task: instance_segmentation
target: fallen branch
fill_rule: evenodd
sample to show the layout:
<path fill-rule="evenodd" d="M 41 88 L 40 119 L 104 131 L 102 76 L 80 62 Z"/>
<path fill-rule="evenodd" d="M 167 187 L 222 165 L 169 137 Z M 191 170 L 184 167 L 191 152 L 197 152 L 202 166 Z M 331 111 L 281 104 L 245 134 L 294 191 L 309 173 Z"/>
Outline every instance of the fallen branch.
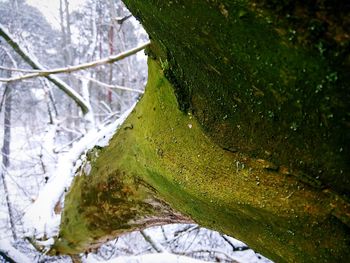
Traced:
<path fill-rule="evenodd" d="M 110 57 L 99 60 L 78 65 L 60 68 L 49 70 L 40 70 L 40 71 L 21 76 L 10 78 L 0 78 L 1 83 L 2 82 L 10 82 L 28 79 L 38 77 L 51 77 L 49 76 L 53 74 L 66 73 L 71 73 L 77 71 L 86 69 L 102 65 L 116 62 L 132 55 L 146 48 L 150 43 L 151 42 L 147 42 L 137 47 L 121 53 Z"/>

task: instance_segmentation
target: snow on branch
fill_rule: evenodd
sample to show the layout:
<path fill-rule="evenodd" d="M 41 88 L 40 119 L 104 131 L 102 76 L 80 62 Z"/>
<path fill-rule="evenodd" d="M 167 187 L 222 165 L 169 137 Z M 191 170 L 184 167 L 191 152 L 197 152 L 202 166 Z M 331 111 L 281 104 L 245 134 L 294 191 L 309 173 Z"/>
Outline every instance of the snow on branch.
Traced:
<path fill-rule="evenodd" d="M 10 82 L 28 79 L 38 77 L 48 77 L 53 74 L 66 73 L 71 73 L 77 71 L 86 69 L 106 64 L 113 63 L 117 61 L 119 61 L 136 53 L 144 49 L 149 45 L 151 45 L 149 41 L 137 47 L 121 53 L 116 55 L 110 56 L 106 58 L 78 65 L 48 70 L 41 70 L 36 72 L 21 76 L 6 79 L 2 78 L 0 80 L 2 82 Z"/>
<path fill-rule="evenodd" d="M 95 129 L 91 130 L 80 140 L 75 143 L 74 144 L 69 152 L 59 157 L 55 172 L 48 182 L 40 192 L 34 203 L 27 209 L 23 219 L 24 228 L 26 232 L 26 236 L 31 238 L 34 237 L 38 239 L 43 238 L 49 238 L 57 235 L 59 229 L 60 215 L 55 213 L 55 207 L 60 201 L 66 189 L 68 189 L 74 176 L 76 169 L 80 167 L 81 162 L 80 157 L 90 149 L 97 145 L 103 147 L 107 145 L 110 138 L 112 137 L 116 130 L 123 122 L 135 106 L 135 103 L 130 109 L 123 114 L 120 118 L 110 125 L 103 127 L 99 132 Z"/>
<path fill-rule="evenodd" d="M 14 39 L 0 23 L 0 35 L 14 50 L 17 54 L 35 70 L 45 71 L 45 67 L 44 67 L 32 56 L 27 53 L 24 48 L 19 45 Z M 87 113 L 89 110 L 88 106 L 84 99 L 73 89 L 68 85 L 60 79 L 55 76 L 46 75 L 45 77 L 54 84 L 65 93 L 72 99 L 77 103 L 84 113 Z"/>

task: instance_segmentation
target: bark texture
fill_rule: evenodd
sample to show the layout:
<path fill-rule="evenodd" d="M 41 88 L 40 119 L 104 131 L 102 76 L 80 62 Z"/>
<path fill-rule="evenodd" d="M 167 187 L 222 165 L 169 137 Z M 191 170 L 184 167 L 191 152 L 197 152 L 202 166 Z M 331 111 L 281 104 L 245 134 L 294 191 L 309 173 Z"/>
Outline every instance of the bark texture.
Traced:
<path fill-rule="evenodd" d="M 236 237 L 248 243 L 251 247 L 278 262 L 350 262 L 348 250 L 350 245 L 349 170 L 349 64 L 349 5 L 342 1 L 337 2 L 319 1 L 301 3 L 297 1 L 211 1 L 197 0 L 151 1 L 124 0 L 130 9 L 142 21 L 152 40 L 152 45 L 149 49 L 149 78 L 145 95 L 107 148 L 98 150 L 98 157 L 91 160 L 91 172 L 77 178 L 67 198 L 60 234 L 55 250 L 64 253 L 73 253 L 86 249 L 103 236 L 116 234 L 144 226 L 133 223 L 141 218 L 144 222 L 153 217 L 163 218 L 174 213 L 165 203 L 203 225 Z M 165 205 L 149 207 L 151 198 Z M 84 232 L 76 226 L 84 226 Z"/>

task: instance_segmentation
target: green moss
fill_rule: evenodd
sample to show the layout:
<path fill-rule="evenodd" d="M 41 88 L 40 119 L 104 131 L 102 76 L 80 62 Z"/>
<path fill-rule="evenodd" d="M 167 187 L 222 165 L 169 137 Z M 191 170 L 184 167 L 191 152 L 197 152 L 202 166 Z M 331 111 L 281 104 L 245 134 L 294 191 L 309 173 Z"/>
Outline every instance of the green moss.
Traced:
<path fill-rule="evenodd" d="M 337 18 L 340 3 L 329 3 L 329 1 L 316 1 L 319 5 L 307 2 L 295 1 L 217 1 L 192 0 L 186 1 L 157 1 L 125 0 L 128 7 L 140 20 L 145 27 L 154 43 L 153 54 L 157 58 L 167 62 L 166 76 L 173 84 L 180 109 L 185 112 L 190 112 L 197 118 L 207 134 L 222 148 L 231 149 L 274 162 L 278 166 L 287 166 L 292 174 L 315 185 L 332 188 L 336 191 L 348 195 L 350 191 L 349 106 L 350 96 L 348 91 L 349 75 L 349 51 L 347 41 L 348 6 L 338 14 L 344 19 Z M 326 22 L 330 23 L 326 29 L 321 29 Z M 321 53 L 322 48 L 328 49 Z"/>
<path fill-rule="evenodd" d="M 316 0 L 322 10 L 314 12 L 312 2 L 291 1 L 203 0 L 182 0 L 164 1 L 124 0 L 133 14 L 141 20 L 152 40 L 152 47 L 146 51 L 153 60 L 149 60 L 149 79 L 145 95 L 107 148 L 101 150 L 97 159 L 91 159 L 91 174 L 78 176 L 67 198 L 60 234 L 55 250 L 65 253 L 73 253 L 96 246 L 107 237 L 147 225 L 146 221 L 155 217 L 164 222 L 176 214 L 162 200 L 201 224 L 241 239 L 263 254 L 279 262 L 349 262 L 349 204 L 336 194 L 348 195 L 350 191 L 349 162 L 350 151 L 349 146 L 349 55 L 347 33 L 348 9 L 344 9 L 337 19 L 333 9 L 338 5 Z M 183 216 L 177 215 L 177 220 L 185 220 Z M 330 27 L 324 28 L 325 21 Z"/>
<path fill-rule="evenodd" d="M 64 253 L 77 253 L 95 246 L 108 237 L 148 225 L 145 220 L 155 216 L 166 222 L 166 218 L 172 218 L 176 214 L 161 200 L 165 200 L 171 207 L 189 216 L 201 225 L 213 228 L 241 239 L 263 254 L 279 262 L 332 261 L 336 260 L 345 261 L 349 259 L 347 252 L 350 240 L 349 228 L 333 216 L 335 207 L 344 209 L 343 204 L 336 197 L 325 192 L 318 191 L 275 169 L 269 169 L 274 166 L 265 160 L 251 158 L 247 155 L 222 149 L 204 133 L 201 126 L 192 114 L 180 112 L 173 87 L 165 77 L 160 65 L 149 59 L 149 78 L 145 95 L 107 147 L 101 150 L 98 157 L 92 164 L 91 174 L 77 177 L 65 202 L 65 210 L 62 220 L 60 239 L 56 242 L 55 250 Z M 177 220 L 186 220 L 185 217 L 177 215 Z M 133 125 L 133 129 L 123 129 L 129 125 Z M 155 202 L 163 205 L 159 206 L 149 205 Z M 339 214 L 346 217 L 346 213 Z"/>

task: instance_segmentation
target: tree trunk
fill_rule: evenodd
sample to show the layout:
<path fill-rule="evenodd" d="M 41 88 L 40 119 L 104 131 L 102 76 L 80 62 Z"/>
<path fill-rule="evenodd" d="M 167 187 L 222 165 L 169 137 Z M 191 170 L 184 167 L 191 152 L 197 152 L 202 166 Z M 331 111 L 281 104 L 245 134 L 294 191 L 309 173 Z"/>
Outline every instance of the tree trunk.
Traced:
<path fill-rule="evenodd" d="M 349 168 L 350 164 L 349 121 L 349 35 L 349 4 L 322 2 L 310 5 L 292 1 L 264 1 L 257 3 L 253 1 L 151 1 L 124 0 L 132 13 L 141 20 L 153 42 L 149 50 L 149 79 L 144 96 L 107 148 L 97 149 L 90 153 L 91 171 L 76 178 L 71 190 L 66 199 L 60 234 L 53 251 L 72 254 L 96 245 L 108 237 L 136 229 L 158 222 L 164 222 L 168 215 L 177 220 L 186 218 L 175 213 L 173 208 L 202 225 L 239 238 L 261 253 L 279 262 L 350 262 L 348 249 L 350 245 Z"/>
<path fill-rule="evenodd" d="M 3 143 L 1 151 L 2 155 L 2 166 L 0 169 L 1 177 L 5 194 L 7 207 L 8 209 L 9 219 L 11 230 L 12 235 L 14 240 L 18 239 L 17 238 L 14 214 L 14 210 L 10 199 L 9 192 L 7 184 L 6 175 L 7 170 L 10 165 L 10 153 L 11 131 L 11 122 L 12 100 L 12 90 L 15 86 L 12 84 L 7 84 L 5 88 L 4 97 L 4 126 Z M 0 111 L 1 113 L 1 108 Z"/>

